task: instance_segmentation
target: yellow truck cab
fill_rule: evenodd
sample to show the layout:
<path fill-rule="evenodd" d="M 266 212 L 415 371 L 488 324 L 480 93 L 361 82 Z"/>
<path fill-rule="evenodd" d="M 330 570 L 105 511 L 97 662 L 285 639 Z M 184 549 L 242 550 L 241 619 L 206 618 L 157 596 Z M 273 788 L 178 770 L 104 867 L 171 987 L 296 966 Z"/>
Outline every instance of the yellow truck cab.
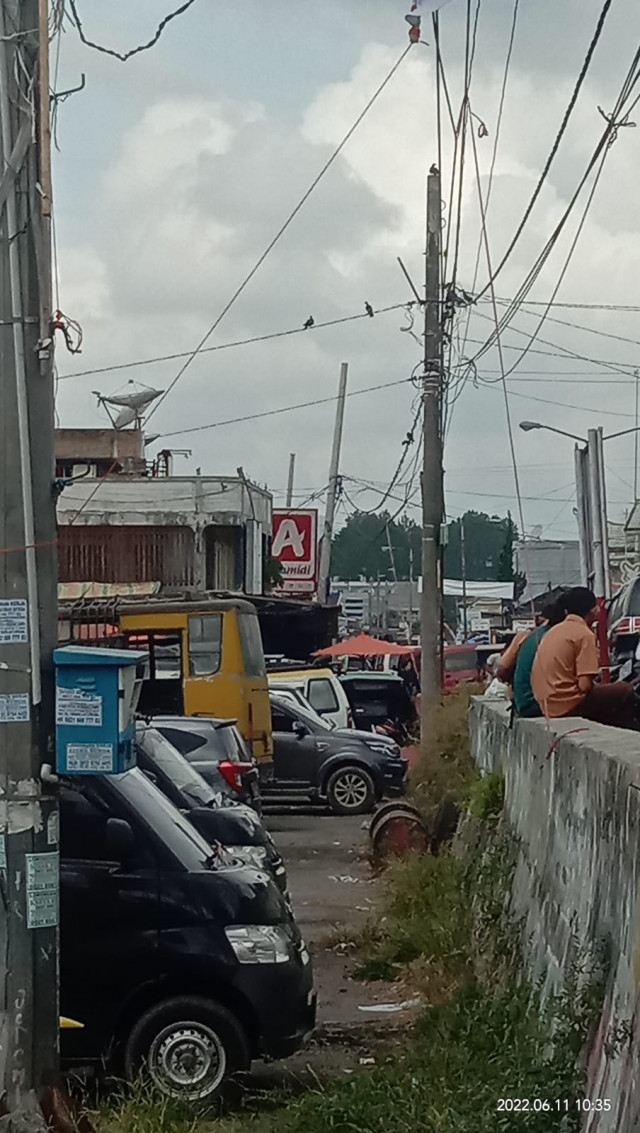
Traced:
<path fill-rule="evenodd" d="M 260 765 L 271 764 L 273 749 L 269 696 L 261 634 L 256 609 L 251 603 L 240 598 L 218 599 L 152 600 L 144 602 L 121 602 L 118 612 L 118 631 L 126 647 L 149 651 L 148 675 L 143 685 L 139 706 L 141 714 L 234 717 Z"/>

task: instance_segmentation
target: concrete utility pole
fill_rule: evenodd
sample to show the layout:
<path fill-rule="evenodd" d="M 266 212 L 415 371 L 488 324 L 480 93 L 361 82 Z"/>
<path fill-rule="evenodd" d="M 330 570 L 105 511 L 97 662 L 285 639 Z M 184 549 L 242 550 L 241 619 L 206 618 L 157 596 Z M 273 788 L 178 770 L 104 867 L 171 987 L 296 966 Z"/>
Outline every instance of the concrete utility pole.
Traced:
<path fill-rule="evenodd" d="M 345 408 L 348 371 L 348 364 L 342 362 L 331 460 L 326 511 L 321 546 L 318 588 L 318 599 L 321 604 L 327 603 L 330 575 L 331 547 L 339 481 L 339 467 Z"/>
<path fill-rule="evenodd" d="M 468 633 L 467 600 L 467 581 L 465 531 L 464 516 L 461 516 L 460 523 L 461 554 L 463 605 L 463 626 L 464 642 L 467 643 Z"/>
<path fill-rule="evenodd" d="M 444 508 L 443 498 L 442 407 L 442 356 L 440 274 L 441 228 L 442 221 L 440 173 L 434 167 L 428 176 L 425 311 L 425 345 L 423 394 L 424 408 L 424 442 L 422 484 L 423 516 L 421 622 L 421 733 L 423 746 L 428 746 L 434 736 L 435 712 L 441 693 L 441 643 L 442 621 L 441 558 L 441 532 Z"/>
<path fill-rule="evenodd" d="M 286 508 L 289 509 L 292 507 L 293 499 L 293 494 L 295 474 L 296 453 L 290 454 L 288 481 L 286 499 Z"/>
<path fill-rule="evenodd" d="M 42 765 L 55 765 L 53 648 L 57 637 L 57 575 L 54 482 L 54 422 L 51 326 L 51 199 L 47 0 L 0 0 L 0 905 L 0 1088 L 10 1115 L 35 1112 L 44 1085 L 53 1083 L 58 1061 L 58 976 L 57 933 L 59 902 L 57 793 Z"/>

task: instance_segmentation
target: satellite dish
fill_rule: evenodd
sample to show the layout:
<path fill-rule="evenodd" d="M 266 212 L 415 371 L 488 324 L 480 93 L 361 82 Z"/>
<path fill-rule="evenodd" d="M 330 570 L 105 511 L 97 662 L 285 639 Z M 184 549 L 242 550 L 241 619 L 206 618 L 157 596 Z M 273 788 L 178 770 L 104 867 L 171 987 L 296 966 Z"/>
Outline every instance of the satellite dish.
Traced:
<path fill-rule="evenodd" d="M 128 408 L 138 411 L 145 409 L 155 400 L 161 395 L 162 391 L 148 389 L 135 393 L 111 397 L 107 397 L 102 399 L 106 404 Z"/>
<path fill-rule="evenodd" d="M 98 391 L 94 391 L 98 399 L 99 404 L 105 407 L 114 428 L 119 431 L 134 422 L 137 428 L 141 427 L 144 412 L 154 400 L 162 396 L 163 391 L 147 388 L 138 392 L 110 397 L 104 397 Z M 117 415 L 112 414 L 110 406 L 121 410 Z"/>
<path fill-rule="evenodd" d="M 130 407 L 124 409 L 119 413 L 114 422 L 114 429 L 119 430 L 136 421 L 138 417 L 138 415 L 135 408 Z"/>

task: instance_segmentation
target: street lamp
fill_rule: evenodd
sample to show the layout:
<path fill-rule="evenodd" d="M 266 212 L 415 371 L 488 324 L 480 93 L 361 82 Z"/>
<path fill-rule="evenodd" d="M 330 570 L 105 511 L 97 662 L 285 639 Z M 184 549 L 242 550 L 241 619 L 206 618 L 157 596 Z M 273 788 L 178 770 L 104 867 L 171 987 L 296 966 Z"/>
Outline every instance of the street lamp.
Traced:
<path fill-rule="evenodd" d="M 640 425 L 604 436 L 602 427 L 589 430 L 586 438 L 538 422 L 522 421 L 519 426 L 525 432 L 541 429 L 565 436 L 578 442 L 575 448 L 575 466 L 578 522 L 580 542 L 581 568 L 583 583 L 592 585 L 599 606 L 598 633 L 604 681 L 609 679 L 608 661 L 609 657 L 605 602 L 611 595 L 610 566 L 608 548 L 608 526 L 606 500 L 603 445 L 604 441 L 640 432 Z"/>
<path fill-rule="evenodd" d="M 588 444 L 588 439 L 566 431 L 542 423 L 530 421 L 523 421 L 519 423 L 519 428 L 525 432 L 540 429 L 556 433 L 560 435 L 568 437 L 581 443 Z M 636 433 L 640 431 L 640 425 L 601 437 L 604 441 Z"/>

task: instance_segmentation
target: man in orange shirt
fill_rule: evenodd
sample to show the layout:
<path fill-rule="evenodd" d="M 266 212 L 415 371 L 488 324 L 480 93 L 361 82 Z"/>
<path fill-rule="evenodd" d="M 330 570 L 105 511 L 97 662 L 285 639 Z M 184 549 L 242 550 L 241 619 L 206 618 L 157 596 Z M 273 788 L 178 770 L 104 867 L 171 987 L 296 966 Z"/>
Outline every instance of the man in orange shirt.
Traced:
<path fill-rule="evenodd" d="M 531 681 L 533 692 L 545 716 L 551 719 L 576 716 L 617 727 L 628 728 L 633 727 L 634 707 L 634 694 L 632 686 L 623 681 L 607 685 L 595 684 L 594 678 L 600 673 L 595 636 L 592 629 L 597 617 L 597 603 L 593 592 L 581 586 L 567 592 L 563 600 L 567 615 L 565 620 L 548 631 L 539 645 L 532 670 Z"/>

